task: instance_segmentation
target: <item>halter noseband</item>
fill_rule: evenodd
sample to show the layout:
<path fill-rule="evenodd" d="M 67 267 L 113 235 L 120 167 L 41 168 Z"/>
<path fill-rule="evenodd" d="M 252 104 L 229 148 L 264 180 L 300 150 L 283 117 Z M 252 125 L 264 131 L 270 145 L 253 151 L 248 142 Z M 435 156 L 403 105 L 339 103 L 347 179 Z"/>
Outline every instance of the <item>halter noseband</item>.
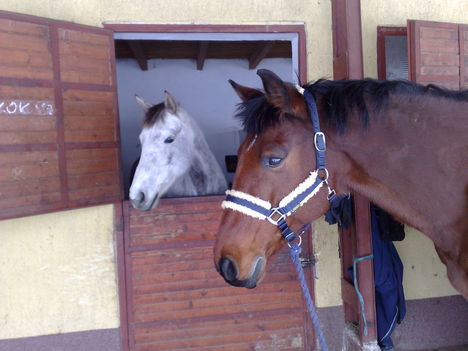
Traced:
<path fill-rule="evenodd" d="M 329 194 L 327 198 L 330 203 L 335 197 L 335 191 L 328 185 L 328 171 L 326 167 L 325 156 L 326 146 L 325 135 L 320 129 L 320 124 L 315 100 L 313 95 L 308 91 L 301 87 L 297 86 L 298 91 L 303 95 L 307 103 L 313 128 L 316 163 L 317 169 L 309 174 L 309 176 L 292 191 L 279 202 L 278 207 L 272 207 L 271 203 L 246 193 L 235 190 L 226 190 L 226 198 L 222 204 L 223 209 L 231 209 L 261 220 L 267 220 L 272 224 L 277 226 L 280 230 L 283 237 L 289 244 L 300 237 L 310 224 L 305 225 L 300 234 L 297 234 L 288 226 L 285 219 L 295 212 L 311 198 L 318 193 L 323 184 L 327 186 Z M 320 176 L 321 171 L 325 176 Z"/>

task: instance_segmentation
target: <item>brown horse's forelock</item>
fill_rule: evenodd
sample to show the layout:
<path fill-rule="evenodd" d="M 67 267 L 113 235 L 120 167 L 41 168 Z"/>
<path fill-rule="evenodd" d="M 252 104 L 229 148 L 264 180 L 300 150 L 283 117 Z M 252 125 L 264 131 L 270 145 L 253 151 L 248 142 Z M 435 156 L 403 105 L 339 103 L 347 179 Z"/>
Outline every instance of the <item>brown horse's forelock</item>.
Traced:
<path fill-rule="evenodd" d="M 468 102 L 468 90 L 456 91 L 445 89 L 431 84 L 426 86 L 411 82 L 399 80 L 393 81 L 385 81 L 372 79 L 339 81 L 332 81 L 322 79 L 302 87 L 312 93 L 317 100 L 322 100 L 322 106 L 324 107 L 326 116 L 321 116 L 327 125 L 343 134 L 347 129 L 349 114 L 358 111 L 363 128 L 367 130 L 369 123 L 369 110 L 377 114 L 386 108 L 391 95 L 418 96 L 430 96 L 448 99 L 454 101 L 463 101 Z M 269 103 L 264 95 L 239 103 L 236 117 L 241 119 L 244 130 L 251 134 L 262 134 L 267 128 L 272 127 L 280 123 L 282 117 L 289 119 L 295 119 L 299 117 L 288 114 L 281 114 L 280 110 Z"/>
<path fill-rule="evenodd" d="M 154 105 L 146 112 L 145 116 L 144 125 L 145 127 L 149 127 L 155 124 L 157 120 L 162 119 L 164 115 L 163 110 L 164 112 L 165 105 L 164 107 L 164 103 L 159 103 L 161 104 Z"/>

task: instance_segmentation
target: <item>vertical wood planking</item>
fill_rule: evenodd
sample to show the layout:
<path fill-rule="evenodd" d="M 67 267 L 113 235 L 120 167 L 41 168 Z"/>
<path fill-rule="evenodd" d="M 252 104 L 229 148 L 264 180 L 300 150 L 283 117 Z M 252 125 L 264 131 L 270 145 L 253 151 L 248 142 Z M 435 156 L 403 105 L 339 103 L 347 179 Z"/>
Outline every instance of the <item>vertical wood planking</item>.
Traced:
<path fill-rule="evenodd" d="M 250 290 L 228 286 L 215 270 L 212 255 L 215 236 L 221 213 L 220 204 L 221 196 L 175 199 L 165 199 L 151 212 L 143 212 L 128 208 L 125 220 L 127 273 L 127 298 L 130 350 L 250 350 L 254 349 L 277 350 L 302 350 L 311 348 L 304 327 L 305 321 L 304 308 L 300 287 L 286 249 L 282 250 L 269 262 L 267 276 L 256 289 Z"/>

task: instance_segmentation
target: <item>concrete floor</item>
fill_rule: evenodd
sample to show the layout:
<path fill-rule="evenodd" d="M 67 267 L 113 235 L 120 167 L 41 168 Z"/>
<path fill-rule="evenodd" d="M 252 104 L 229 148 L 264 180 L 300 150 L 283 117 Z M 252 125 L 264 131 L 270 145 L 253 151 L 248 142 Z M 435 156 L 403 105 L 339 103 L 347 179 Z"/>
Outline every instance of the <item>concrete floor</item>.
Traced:
<path fill-rule="evenodd" d="M 425 349 L 421 350 L 414 350 L 417 351 L 468 351 L 468 344 L 464 344 L 466 345 L 461 345 L 444 348 Z"/>

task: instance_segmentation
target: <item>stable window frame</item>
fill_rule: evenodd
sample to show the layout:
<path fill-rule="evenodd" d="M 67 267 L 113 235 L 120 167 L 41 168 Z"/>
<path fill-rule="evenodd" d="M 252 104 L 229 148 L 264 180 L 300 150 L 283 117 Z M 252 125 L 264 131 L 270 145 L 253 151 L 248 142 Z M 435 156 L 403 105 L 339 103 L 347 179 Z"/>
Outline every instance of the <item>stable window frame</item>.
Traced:
<path fill-rule="evenodd" d="M 377 29 L 377 71 L 379 79 L 386 79 L 387 74 L 386 69 L 386 37 L 391 36 L 403 36 L 407 37 L 407 27 L 378 26 Z"/>

